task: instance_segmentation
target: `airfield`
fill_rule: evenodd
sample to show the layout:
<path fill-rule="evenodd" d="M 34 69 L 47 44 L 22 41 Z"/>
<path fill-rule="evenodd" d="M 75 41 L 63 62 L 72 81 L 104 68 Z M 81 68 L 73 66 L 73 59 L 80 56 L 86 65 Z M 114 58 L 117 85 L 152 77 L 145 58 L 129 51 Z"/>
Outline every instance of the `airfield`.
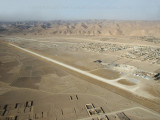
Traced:
<path fill-rule="evenodd" d="M 95 37 L 63 36 L 45 37 L 9 36 L 2 36 L 0 43 L 0 113 L 1 115 L 0 120 L 61 120 L 160 120 L 160 94 L 159 81 L 154 77 L 159 71 L 160 66 L 159 62 L 155 56 L 159 54 L 160 44 L 158 43 L 144 41 L 139 38 L 134 39 L 129 37 L 120 38 L 118 39 L 107 36 L 107 40 L 101 37 Z M 133 52 L 140 50 L 148 51 L 147 55 L 152 55 L 152 50 L 157 52 L 152 59 L 145 59 L 143 57 L 137 57 Z"/>

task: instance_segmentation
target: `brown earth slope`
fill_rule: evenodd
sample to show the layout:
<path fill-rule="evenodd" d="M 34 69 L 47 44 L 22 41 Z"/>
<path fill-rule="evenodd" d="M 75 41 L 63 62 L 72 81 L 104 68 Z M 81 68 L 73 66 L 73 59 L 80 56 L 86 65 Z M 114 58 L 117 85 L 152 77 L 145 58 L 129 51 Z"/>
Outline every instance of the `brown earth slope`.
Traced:
<path fill-rule="evenodd" d="M 36 21 L 30 22 L 19 22 L 5 23 L 1 22 L 0 25 L 0 34 L 3 34 L 12 35 L 16 33 L 23 35 L 28 35 L 28 34 L 37 36 L 38 35 L 52 36 L 53 35 L 91 35 L 110 36 L 152 36 L 159 37 L 160 29 L 160 21 L 116 21 L 96 20 L 89 20 L 87 21 L 59 21 L 39 22 L 34 22 Z"/>

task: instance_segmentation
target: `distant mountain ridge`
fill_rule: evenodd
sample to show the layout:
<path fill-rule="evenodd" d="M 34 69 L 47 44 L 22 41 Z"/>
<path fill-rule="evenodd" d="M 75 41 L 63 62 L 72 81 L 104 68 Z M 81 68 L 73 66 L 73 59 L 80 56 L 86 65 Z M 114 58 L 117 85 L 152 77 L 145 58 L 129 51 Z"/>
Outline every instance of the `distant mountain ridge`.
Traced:
<path fill-rule="evenodd" d="M 88 20 L 84 21 L 60 21 L 40 22 L 33 21 L 25 22 L 13 22 L 7 23 L 1 22 L 0 25 L 0 34 L 5 34 L 10 35 L 14 34 L 29 35 L 27 34 L 34 35 L 49 35 L 47 36 L 54 35 L 86 35 L 113 36 L 153 36 L 160 37 L 160 21 L 114 21 L 96 20 Z"/>

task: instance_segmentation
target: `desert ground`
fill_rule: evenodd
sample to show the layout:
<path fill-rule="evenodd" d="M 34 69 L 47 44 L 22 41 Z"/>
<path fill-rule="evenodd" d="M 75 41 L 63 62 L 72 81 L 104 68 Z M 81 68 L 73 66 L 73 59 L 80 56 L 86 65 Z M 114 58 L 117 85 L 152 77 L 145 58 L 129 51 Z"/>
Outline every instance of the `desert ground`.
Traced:
<path fill-rule="evenodd" d="M 160 25 L 160 22 L 135 22 L 131 23 L 125 22 L 110 22 L 106 25 L 111 27 L 105 30 L 102 26 L 106 23 L 104 22 L 96 23 L 88 21 L 84 23 L 73 23 L 61 24 L 57 27 L 54 23 L 44 29 L 44 25 L 49 25 L 44 23 L 42 31 L 39 27 L 42 23 L 32 27 L 32 32 L 24 27 L 25 25 L 21 23 L 15 24 L 17 25 L 1 23 L 0 46 L 0 120 L 68 120 L 159 120 L 160 118 L 160 66 L 160 38 L 157 33 L 159 26 L 153 29 L 155 25 Z M 68 31 L 74 28 L 80 30 L 86 28 L 84 31 L 90 30 L 92 34 Z M 103 31 L 97 32 L 91 30 L 97 26 L 103 28 Z M 110 29 L 114 27 L 117 32 L 111 31 L 104 35 L 108 29 Z M 134 31 L 129 27 L 136 26 L 135 31 Z M 40 29 L 41 32 L 34 33 Z M 55 29 L 62 32 L 55 32 Z M 125 28 L 124 25 L 131 26 Z M 130 35 L 126 35 L 128 30 Z M 50 35 L 51 31 L 55 34 Z M 96 31 L 100 29 L 97 27 Z M 155 34 L 151 36 L 154 32 Z"/>

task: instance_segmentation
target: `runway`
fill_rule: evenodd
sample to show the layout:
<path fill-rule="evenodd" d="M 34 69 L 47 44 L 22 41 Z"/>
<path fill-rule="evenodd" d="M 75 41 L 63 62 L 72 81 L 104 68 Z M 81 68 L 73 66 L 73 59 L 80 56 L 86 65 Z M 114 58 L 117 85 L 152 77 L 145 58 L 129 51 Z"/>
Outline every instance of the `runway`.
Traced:
<path fill-rule="evenodd" d="M 53 63 L 64 67 L 68 69 L 76 72 L 86 76 L 97 80 L 111 85 L 122 89 L 132 93 L 135 94 L 136 94 L 134 91 L 134 89 L 127 89 L 127 88 L 123 86 L 118 84 L 112 80 L 107 79 L 96 75 L 88 72 L 86 71 L 84 71 L 75 67 L 69 65 L 56 60 L 50 58 L 37 53 L 27 49 L 21 47 L 11 43 L 8 44 L 10 45 L 21 50 L 36 56 L 48 61 Z"/>

